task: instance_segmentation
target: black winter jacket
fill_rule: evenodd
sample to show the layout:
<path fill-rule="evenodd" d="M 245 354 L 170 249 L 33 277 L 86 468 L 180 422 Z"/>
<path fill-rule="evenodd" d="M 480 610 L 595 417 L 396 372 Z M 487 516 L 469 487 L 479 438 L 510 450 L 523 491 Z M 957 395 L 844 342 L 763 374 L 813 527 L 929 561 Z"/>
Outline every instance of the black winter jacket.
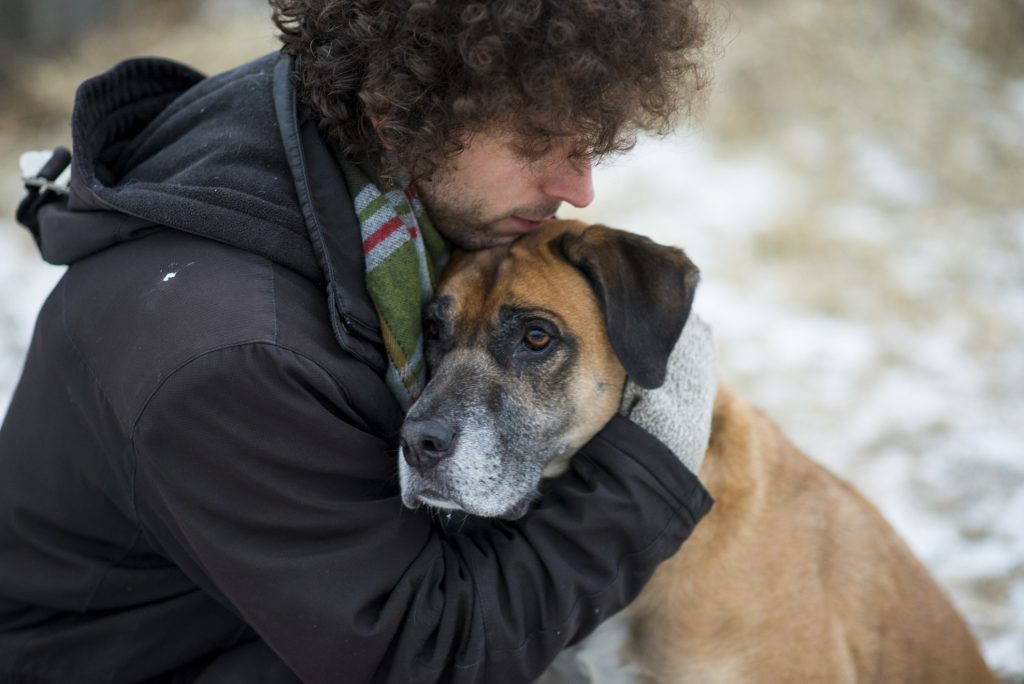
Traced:
<path fill-rule="evenodd" d="M 660 561 L 673 554 L 711 505 L 705 490 L 662 444 L 625 419 L 617 418 L 577 456 L 571 469 L 521 521 L 488 524 L 450 536 L 425 512 L 402 509 L 396 483 L 396 435 L 403 416 L 382 380 L 383 359 L 377 320 L 364 288 L 360 233 L 340 171 L 314 126 L 296 107 L 289 59 L 272 55 L 208 80 L 180 64 L 151 59 L 127 61 L 79 88 L 73 118 L 74 153 L 71 195 L 22 208 L 47 260 L 71 265 L 41 310 L 23 374 L 0 433 L 0 682 L 228 681 L 231 670 L 240 681 L 358 682 L 528 682 L 562 650 L 635 597 Z"/>

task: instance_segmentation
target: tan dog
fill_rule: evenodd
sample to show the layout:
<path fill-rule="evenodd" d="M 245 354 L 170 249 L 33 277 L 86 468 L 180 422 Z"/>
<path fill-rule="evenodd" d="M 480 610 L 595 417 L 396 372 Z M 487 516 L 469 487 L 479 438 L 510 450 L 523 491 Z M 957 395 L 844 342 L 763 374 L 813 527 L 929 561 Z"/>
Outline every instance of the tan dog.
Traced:
<path fill-rule="evenodd" d="M 798 451 L 770 420 L 723 387 L 715 403 L 710 445 L 699 475 L 716 504 L 678 554 L 661 566 L 641 596 L 622 614 L 626 627 L 619 655 L 627 680 L 698 683 L 876 682 L 938 684 L 995 682 L 966 626 L 938 585 L 872 505 L 847 484 Z M 667 358 L 687 318 L 696 282 L 696 269 L 681 252 L 620 231 L 568 222 L 555 222 L 505 248 L 456 257 L 429 312 L 427 355 L 434 376 L 403 427 L 401 474 L 404 501 L 496 517 L 520 517 L 536 497 L 541 478 L 551 475 L 616 412 L 626 375 L 649 388 L 661 383 Z"/>

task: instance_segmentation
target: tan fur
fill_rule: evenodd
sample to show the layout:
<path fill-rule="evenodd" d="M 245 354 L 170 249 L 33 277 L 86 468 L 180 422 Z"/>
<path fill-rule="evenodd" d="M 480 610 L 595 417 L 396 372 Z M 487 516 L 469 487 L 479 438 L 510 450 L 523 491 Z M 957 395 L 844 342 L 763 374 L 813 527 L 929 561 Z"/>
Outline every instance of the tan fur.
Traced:
<path fill-rule="evenodd" d="M 876 682 L 938 684 L 995 682 L 970 632 L 941 589 L 874 507 L 850 486 L 798 451 L 766 417 L 723 387 L 716 401 L 711 441 L 700 476 L 717 503 L 678 554 L 663 565 L 631 609 L 635 633 L 626 655 L 659 682 Z"/>
<path fill-rule="evenodd" d="M 622 656 L 653 682 L 719 683 L 860 682 L 942 684 L 982 684 L 996 681 L 984 663 L 972 635 L 938 585 L 872 505 L 847 484 L 799 452 L 767 418 L 723 387 L 716 400 L 710 445 L 699 477 L 715 499 L 715 505 L 677 555 L 663 564 L 640 597 L 629 608 L 632 636 Z M 581 421 L 580 440 L 590 436 L 614 414 L 625 376 L 609 345 L 600 308 L 584 277 L 544 246 L 562 230 L 583 231 L 583 224 L 559 222 L 516 242 L 509 251 L 464 256 L 442 290 L 457 293 L 458 306 L 476 306 L 470 318 L 493 316 L 499 302 L 512 301 L 550 308 L 584 344 L 573 397 L 589 419 Z M 602 378 L 607 390 L 597 391 L 593 378 Z"/>

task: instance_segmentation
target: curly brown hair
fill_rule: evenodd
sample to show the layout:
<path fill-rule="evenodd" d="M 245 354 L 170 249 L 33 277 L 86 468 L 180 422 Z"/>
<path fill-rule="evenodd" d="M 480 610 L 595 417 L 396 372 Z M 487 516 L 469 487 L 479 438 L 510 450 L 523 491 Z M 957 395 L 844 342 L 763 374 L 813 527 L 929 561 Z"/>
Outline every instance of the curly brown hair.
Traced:
<path fill-rule="evenodd" d="M 295 58 L 297 87 L 302 102 L 318 117 L 323 132 L 338 154 L 370 161 L 387 181 L 402 168 L 417 178 L 429 177 L 440 163 L 461 151 L 467 136 L 480 131 L 509 133 L 522 154 L 539 159 L 562 137 L 576 141 L 575 154 L 596 157 L 632 148 L 638 130 L 664 134 L 673 127 L 677 114 L 690 105 L 707 80 L 701 56 L 707 25 L 693 0 L 497 0 L 470 2 L 451 0 L 270 0 L 285 52 Z"/>

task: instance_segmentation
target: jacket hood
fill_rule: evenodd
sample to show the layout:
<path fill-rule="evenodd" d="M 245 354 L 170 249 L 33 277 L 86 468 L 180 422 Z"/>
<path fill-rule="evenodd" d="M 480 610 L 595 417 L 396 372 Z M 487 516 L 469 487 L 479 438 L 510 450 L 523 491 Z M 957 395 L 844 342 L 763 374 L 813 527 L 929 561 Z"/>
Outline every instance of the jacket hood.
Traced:
<path fill-rule="evenodd" d="M 376 346 L 380 341 L 378 316 L 365 290 L 365 271 L 359 227 L 340 168 L 312 121 L 298 109 L 292 82 L 292 63 L 288 57 L 274 53 L 209 79 L 188 67 L 169 60 L 149 58 L 129 60 L 82 84 L 77 91 L 72 119 L 73 158 L 69 194 L 63 197 L 38 198 L 22 220 L 33 229 L 43 257 L 52 264 L 70 264 L 114 244 L 170 228 L 209 238 L 261 255 L 326 286 L 335 335 L 351 349 L 354 335 Z M 353 348 L 358 356 L 378 362 L 379 352 Z"/>
<path fill-rule="evenodd" d="M 171 61 L 156 59 L 131 59 L 84 83 L 77 92 L 72 121 L 74 155 L 68 209 L 85 216 L 40 215 L 40 234 L 43 257 L 58 263 L 71 263 L 111 243 L 134 238 L 156 226 L 170 227 L 225 242 L 266 256 L 315 278 L 319 273 L 293 184 L 279 182 L 290 174 L 278 131 L 270 82 L 277 55 L 270 55 L 227 73 L 207 79 L 193 69 Z M 87 213 L 96 211 L 120 214 L 97 222 Z M 75 230 L 83 219 L 90 224 L 88 229 Z"/>

